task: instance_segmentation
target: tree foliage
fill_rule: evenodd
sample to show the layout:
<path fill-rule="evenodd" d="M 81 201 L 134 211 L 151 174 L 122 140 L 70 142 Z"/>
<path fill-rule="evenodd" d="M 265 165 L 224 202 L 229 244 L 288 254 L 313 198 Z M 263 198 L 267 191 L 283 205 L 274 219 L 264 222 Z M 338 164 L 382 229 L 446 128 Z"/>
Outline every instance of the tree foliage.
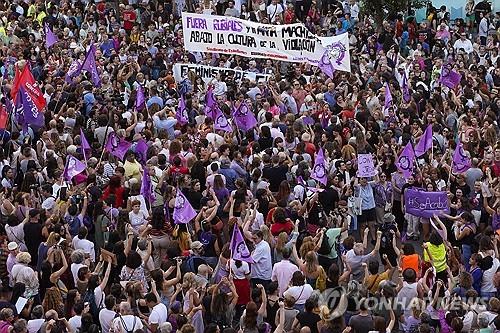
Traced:
<path fill-rule="evenodd" d="M 395 17 L 398 13 L 402 13 L 406 14 L 411 9 L 418 9 L 424 7 L 430 0 L 361 0 L 361 10 L 364 15 L 371 15 L 377 24 L 379 24 L 385 19 L 391 17 Z"/>

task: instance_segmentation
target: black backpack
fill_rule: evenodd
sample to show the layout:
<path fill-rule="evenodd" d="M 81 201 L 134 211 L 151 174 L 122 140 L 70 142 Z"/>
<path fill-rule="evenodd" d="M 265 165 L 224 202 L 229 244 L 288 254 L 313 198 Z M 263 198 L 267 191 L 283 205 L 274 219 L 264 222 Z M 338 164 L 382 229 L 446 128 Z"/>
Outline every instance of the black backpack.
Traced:
<path fill-rule="evenodd" d="M 325 232 L 323 235 L 322 242 L 320 247 L 317 252 L 318 254 L 323 255 L 329 255 L 332 249 L 336 245 L 337 241 L 336 239 L 330 240 L 330 238 Z"/>
<path fill-rule="evenodd" d="M 87 290 L 84 295 L 83 298 L 84 303 L 87 302 L 89 303 L 90 311 L 91 314 L 95 323 L 99 323 L 99 309 L 101 304 L 97 305 L 96 303 L 95 294 L 93 290 L 91 291 Z M 102 300 L 103 296 L 101 299 L 102 304 Z"/>

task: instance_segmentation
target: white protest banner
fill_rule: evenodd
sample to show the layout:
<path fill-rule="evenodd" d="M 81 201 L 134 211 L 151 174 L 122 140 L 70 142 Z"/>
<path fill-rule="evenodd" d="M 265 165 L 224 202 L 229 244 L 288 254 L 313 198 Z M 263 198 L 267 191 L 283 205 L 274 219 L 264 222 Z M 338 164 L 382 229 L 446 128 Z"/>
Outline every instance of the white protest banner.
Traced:
<path fill-rule="evenodd" d="M 349 38 L 347 33 L 330 37 L 320 37 L 313 34 L 301 23 L 286 25 L 274 25 L 262 24 L 231 17 L 189 13 L 182 12 L 182 21 L 185 49 L 189 51 L 206 52 L 230 54 L 253 58 L 262 58 L 292 62 L 307 62 L 317 67 L 325 54 L 329 59 L 334 69 L 350 72 Z"/>
<path fill-rule="evenodd" d="M 360 177 L 367 177 L 367 178 L 375 176 L 377 174 L 377 170 L 374 166 L 373 158 L 371 154 L 358 154 L 357 160 L 358 162 L 358 167 L 357 176 Z"/>
<path fill-rule="evenodd" d="M 269 74 L 263 74 L 239 70 L 228 68 L 207 66 L 203 65 L 193 64 L 184 64 L 176 63 L 173 67 L 173 74 L 176 81 L 179 82 L 186 78 L 189 71 L 195 72 L 197 76 L 201 77 L 204 82 L 207 83 L 219 74 L 223 74 L 227 76 L 231 72 L 234 76 L 234 81 L 239 82 L 243 79 L 248 79 L 255 82 L 259 82 L 261 80 L 268 81 L 270 76 Z"/>

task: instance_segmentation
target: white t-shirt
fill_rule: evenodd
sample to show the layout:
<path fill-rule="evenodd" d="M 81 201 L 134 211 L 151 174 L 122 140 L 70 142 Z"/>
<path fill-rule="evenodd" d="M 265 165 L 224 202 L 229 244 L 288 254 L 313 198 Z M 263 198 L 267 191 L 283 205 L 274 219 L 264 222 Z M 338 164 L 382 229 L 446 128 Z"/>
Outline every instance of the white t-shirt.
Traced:
<path fill-rule="evenodd" d="M 283 293 L 284 297 L 292 296 L 296 301 L 295 305 L 296 304 L 300 305 L 305 304 L 306 300 L 310 297 L 313 291 L 313 289 L 309 284 L 305 284 L 302 286 L 294 286 L 289 288 Z"/>
<path fill-rule="evenodd" d="M 28 321 L 27 326 L 28 333 L 37 333 L 41 326 L 45 321 L 45 319 L 34 319 Z"/>
<path fill-rule="evenodd" d="M 72 263 L 71 266 L 71 270 L 74 281 L 74 284 L 77 285 L 78 272 L 80 268 L 86 266 L 86 265 L 79 263 L 81 264 Z"/>
<path fill-rule="evenodd" d="M 481 283 L 481 292 L 495 292 L 498 290 L 497 289 L 494 284 L 493 278 L 497 270 L 500 266 L 500 262 L 497 258 L 493 258 L 493 264 L 491 268 L 483 272 L 483 275 Z"/>
<path fill-rule="evenodd" d="M 283 8 L 283 6 L 279 3 L 275 5 L 274 4 L 270 4 L 267 8 L 267 13 L 270 19 L 270 22 L 273 23 L 275 22 L 277 17 L 284 11 Z"/>
<path fill-rule="evenodd" d="M 117 333 L 135 332 L 135 331 L 143 328 L 143 325 L 139 317 L 132 315 L 124 315 L 118 317 L 114 319 L 112 324 L 115 331 Z M 104 333 L 104 329 L 103 332 Z"/>
<path fill-rule="evenodd" d="M 132 227 L 136 232 L 139 232 L 139 228 L 143 225 L 147 223 L 147 221 L 145 215 L 143 211 L 139 210 L 140 211 L 136 214 L 134 211 L 130 211 L 129 214 L 129 220 Z"/>
<path fill-rule="evenodd" d="M 100 286 L 97 286 L 94 290 L 95 303 L 99 309 L 104 307 L 104 302 L 105 294 L 103 290 L 102 290 Z"/>
<path fill-rule="evenodd" d="M 99 321 L 102 329 L 102 333 L 108 333 L 111 326 L 115 317 L 116 313 L 115 311 L 109 310 L 105 308 L 99 312 Z"/>
<path fill-rule="evenodd" d="M 250 271 L 248 263 L 243 261 L 241 263 L 243 264 L 239 267 L 237 267 L 234 260 L 231 259 L 231 271 L 235 279 L 245 279 L 246 277 L 246 275 L 250 274 Z"/>
<path fill-rule="evenodd" d="M 72 317 L 67 321 L 72 328 L 73 332 L 75 332 L 81 328 L 81 316 L 76 315 Z"/>
<path fill-rule="evenodd" d="M 73 248 L 76 250 L 76 249 L 80 249 L 82 250 L 89 255 L 92 262 L 95 262 L 95 253 L 94 244 L 90 241 L 86 239 L 79 239 L 78 236 L 75 236 L 72 241 Z"/>
<path fill-rule="evenodd" d="M 161 303 L 159 303 L 153 307 L 150 314 L 148 322 L 150 324 L 160 324 L 167 321 L 168 316 L 167 311 L 167 309 L 165 305 Z"/>

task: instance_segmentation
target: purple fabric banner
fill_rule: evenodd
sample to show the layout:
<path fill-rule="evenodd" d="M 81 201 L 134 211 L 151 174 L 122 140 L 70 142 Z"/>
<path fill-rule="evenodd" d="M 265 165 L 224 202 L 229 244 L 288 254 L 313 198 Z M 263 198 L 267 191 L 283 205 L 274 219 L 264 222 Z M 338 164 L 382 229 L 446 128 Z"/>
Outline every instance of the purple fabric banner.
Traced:
<path fill-rule="evenodd" d="M 20 113 L 18 120 L 21 121 L 20 125 L 23 125 L 23 127 L 26 131 L 28 126 L 32 126 L 33 128 L 38 129 L 44 126 L 44 117 L 43 113 L 39 111 L 36 105 L 33 101 L 29 93 L 25 90 L 23 86 L 20 86 L 18 93 L 18 97 L 16 102 L 18 103 L 17 107 L 21 108 Z"/>
<path fill-rule="evenodd" d="M 428 150 L 432 149 L 433 140 L 433 136 L 432 125 L 428 125 L 425 131 L 421 137 L 414 150 L 416 156 L 418 157 L 424 155 Z"/>
<path fill-rule="evenodd" d="M 84 158 L 87 161 L 90 154 L 91 154 L 92 150 L 86 138 L 82 128 L 80 130 L 80 135 L 81 147 Z"/>
<path fill-rule="evenodd" d="M 195 210 L 194 210 L 192 206 L 184 195 L 178 187 L 177 194 L 175 199 L 175 203 L 173 215 L 174 223 L 178 224 L 182 224 L 189 223 L 197 214 Z"/>
<path fill-rule="evenodd" d="M 248 106 L 245 102 L 242 102 L 237 109 L 234 110 L 233 115 L 237 127 L 246 132 L 247 131 L 253 128 L 257 125 L 257 121 L 254 115 Z"/>
<path fill-rule="evenodd" d="M 72 81 L 74 77 L 79 75 L 80 73 L 80 69 L 81 65 L 78 59 L 77 59 L 73 61 L 70 66 L 65 77 L 65 82 L 68 83 L 72 83 Z"/>
<path fill-rule="evenodd" d="M 135 104 L 135 108 L 137 111 L 141 111 L 146 105 L 144 91 L 143 87 L 139 84 L 138 83 L 137 90 Z"/>
<path fill-rule="evenodd" d="M 335 70 L 333 65 L 329 57 L 329 52 L 327 49 L 322 56 L 318 64 L 318 68 L 326 75 L 330 78 L 333 78 L 333 75 Z"/>
<path fill-rule="evenodd" d="M 215 109 L 214 120 L 213 118 L 214 124 L 214 129 L 217 130 L 221 130 L 227 132 L 232 132 L 232 128 L 227 119 L 218 106 L 217 106 L 213 109 Z"/>
<path fill-rule="evenodd" d="M 95 50 L 96 52 L 95 44 L 92 44 L 80 69 L 80 71 L 82 70 L 86 70 L 91 73 L 91 77 L 92 81 L 96 87 L 100 87 L 100 77 L 98 72 L 97 69 L 95 58 Z"/>
<path fill-rule="evenodd" d="M 388 83 L 386 83 L 385 86 L 385 92 L 384 105 L 383 110 L 384 116 L 389 116 L 389 108 L 392 106 L 393 102 L 392 93 L 391 95 L 390 87 Z"/>
<path fill-rule="evenodd" d="M 409 178 L 413 173 L 415 165 L 414 163 L 415 161 L 415 155 L 411 142 L 408 142 L 408 143 L 405 147 L 400 155 L 397 160 L 396 163 L 397 168 L 402 172 L 405 178 Z"/>
<path fill-rule="evenodd" d="M 142 177 L 141 182 L 140 194 L 144 196 L 145 200 L 146 200 L 151 204 L 154 202 L 155 198 L 154 191 L 153 191 L 151 179 L 147 168 L 144 168 Z"/>
<path fill-rule="evenodd" d="M 448 213 L 450 212 L 448 196 L 446 192 L 428 192 L 412 188 L 408 188 L 404 193 L 405 211 L 414 216 L 426 218 L 430 218 L 435 214 L 439 216 L 442 213 Z"/>
<path fill-rule="evenodd" d="M 108 137 L 108 139 L 105 146 L 105 149 L 114 156 L 118 157 L 121 160 L 123 160 L 127 152 L 133 144 L 121 139 L 117 136 L 115 132 L 111 132 Z"/>
<path fill-rule="evenodd" d="M 46 38 L 45 44 L 47 49 L 49 48 L 58 42 L 58 38 L 57 37 L 52 31 L 47 23 L 45 23 L 44 27 Z"/>
<path fill-rule="evenodd" d="M 320 148 L 316 157 L 315 162 L 313 169 L 311 173 L 311 177 L 326 186 L 327 182 L 327 172 L 324 157 L 324 153 L 322 148 Z"/>
<path fill-rule="evenodd" d="M 440 78 L 439 80 L 442 84 L 451 89 L 454 89 L 459 83 L 460 85 L 462 75 L 452 69 L 452 65 L 448 63 L 449 64 L 443 64 L 441 68 Z"/>
<path fill-rule="evenodd" d="M 254 263 L 254 261 L 242 235 L 240 230 L 238 224 L 235 224 L 233 230 L 232 239 L 231 237 L 230 246 L 231 256 L 233 260 L 237 260 L 244 261 L 250 263 Z"/>
<path fill-rule="evenodd" d="M 63 174 L 64 179 L 68 180 L 66 181 L 71 181 L 74 177 L 81 173 L 85 171 L 86 167 L 84 163 L 80 161 L 70 154 L 67 159 L 65 168 Z"/>
<path fill-rule="evenodd" d="M 142 165 L 146 165 L 147 159 L 147 153 L 148 147 L 149 149 L 147 142 L 143 139 L 139 139 L 141 140 L 138 140 L 135 146 L 135 151 L 138 156 L 138 160 Z"/>
<path fill-rule="evenodd" d="M 471 161 L 469 156 L 464 149 L 461 141 L 458 141 L 458 143 L 453 156 L 452 167 L 452 171 L 455 173 L 463 173 L 467 171 L 471 166 Z"/>
<path fill-rule="evenodd" d="M 364 177 L 368 178 L 373 177 L 377 174 L 377 170 L 374 165 L 373 158 L 374 157 L 370 154 L 358 154 L 357 160 L 358 164 L 358 168 L 357 175 L 359 177 Z"/>
<path fill-rule="evenodd" d="M 179 104 L 177 110 L 176 109 L 176 114 L 175 116 L 180 125 L 184 125 L 188 123 L 189 122 L 189 118 L 188 116 L 184 98 L 182 95 L 179 100 Z"/>

